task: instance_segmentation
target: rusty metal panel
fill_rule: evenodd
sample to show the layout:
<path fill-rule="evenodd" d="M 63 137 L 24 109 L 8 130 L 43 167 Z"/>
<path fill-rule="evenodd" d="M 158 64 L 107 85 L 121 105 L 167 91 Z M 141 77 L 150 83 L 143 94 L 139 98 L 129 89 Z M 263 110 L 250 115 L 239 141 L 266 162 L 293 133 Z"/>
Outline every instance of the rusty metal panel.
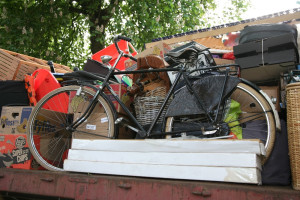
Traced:
<path fill-rule="evenodd" d="M 235 184 L 211 182 L 159 179 L 101 175 L 97 175 L 62 172 L 55 172 L 31 170 L 5 169 L 3 167 L 0 171 L 0 191 L 4 191 L 10 193 L 20 193 L 53 197 L 76 199 L 106 199 L 113 200 L 126 199 L 130 200 L 137 199 L 149 200 L 158 199 L 162 199 L 166 200 L 171 199 L 197 200 L 202 199 L 226 199 L 230 200 L 241 199 L 255 200 L 264 199 L 287 199 L 300 200 L 300 191 L 293 190 L 291 187 L 267 186 L 262 186 L 242 184 Z"/>

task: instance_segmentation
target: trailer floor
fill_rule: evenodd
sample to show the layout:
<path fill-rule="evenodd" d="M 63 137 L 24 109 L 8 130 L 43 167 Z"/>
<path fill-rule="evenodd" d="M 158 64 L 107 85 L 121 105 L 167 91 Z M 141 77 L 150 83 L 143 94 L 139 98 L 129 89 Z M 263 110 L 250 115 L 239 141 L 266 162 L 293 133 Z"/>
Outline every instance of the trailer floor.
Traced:
<path fill-rule="evenodd" d="M 103 175 L 77 173 L 63 172 L 56 172 L 32 170 L 9 169 L 0 168 L 0 188 L 1 194 L 0 199 L 79 199 L 106 199 L 113 200 L 128 199 L 132 200 L 139 199 L 147 200 L 160 199 L 181 199 L 185 200 L 190 199 L 221 199 L 236 200 L 245 199 L 249 200 L 253 199 L 257 200 L 262 199 L 287 199 L 300 200 L 300 191 L 293 190 L 291 186 L 260 186 L 256 185 L 212 182 L 201 181 L 179 180 L 161 179 Z"/>

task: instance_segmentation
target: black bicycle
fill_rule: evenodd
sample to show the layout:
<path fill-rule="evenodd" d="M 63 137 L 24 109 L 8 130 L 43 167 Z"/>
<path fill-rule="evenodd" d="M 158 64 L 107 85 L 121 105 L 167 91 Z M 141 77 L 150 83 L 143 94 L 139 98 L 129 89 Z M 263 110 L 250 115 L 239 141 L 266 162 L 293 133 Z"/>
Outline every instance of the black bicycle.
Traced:
<path fill-rule="evenodd" d="M 193 70 L 187 70 L 186 66 L 202 65 L 199 61 L 200 55 L 207 57 L 207 51 L 193 46 L 188 47 L 176 52 L 167 53 L 171 66 L 159 69 L 151 67 L 149 69 L 130 71 L 116 71 L 115 68 L 121 57 L 127 57 L 135 61 L 136 59 L 120 50 L 117 44 L 119 40 L 131 41 L 131 39 L 123 36 L 117 36 L 113 41 L 119 53 L 118 58 L 105 77 L 86 72 L 83 73 L 91 80 L 100 80 L 102 84 L 98 87 L 82 82 L 59 88 L 49 93 L 38 102 L 30 116 L 27 125 L 27 138 L 30 150 L 36 160 L 46 169 L 56 171 L 63 171 L 63 160 L 67 157 L 68 151 L 71 147 L 72 138 L 95 139 L 117 139 L 119 126 L 126 126 L 137 133 L 137 138 L 187 138 L 192 139 L 215 138 L 232 138 L 234 134 L 239 139 L 260 139 L 265 146 L 266 154 L 264 161 L 268 158 L 272 150 L 275 137 L 276 128 L 280 127 L 277 112 L 269 97 L 253 84 L 236 76 L 238 65 L 208 66 L 197 67 Z M 172 72 L 176 74 L 172 84 L 150 124 L 145 125 L 141 124 L 130 110 L 126 107 L 122 101 L 115 93 L 109 84 L 114 75 L 123 74 L 132 74 L 163 73 Z M 111 100 L 104 91 L 109 91 L 117 101 L 127 115 L 127 119 L 118 115 Z"/>

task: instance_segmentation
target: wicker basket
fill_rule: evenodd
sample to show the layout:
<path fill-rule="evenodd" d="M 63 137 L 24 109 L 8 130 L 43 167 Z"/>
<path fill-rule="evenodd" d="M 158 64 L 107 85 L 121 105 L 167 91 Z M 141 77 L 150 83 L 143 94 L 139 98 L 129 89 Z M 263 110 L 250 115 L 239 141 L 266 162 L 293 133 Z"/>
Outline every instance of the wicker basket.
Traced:
<path fill-rule="evenodd" d="M 164 101 L 166 94 L 166 87 L 157 87 L 157 88 L 153 90 L 148 92 L 142 96 L 139 96 L 135 98 L 134 102 L 134 106 L 136 114 L 137 121 L 142 125 L 145 126 L 143 125 L 151 124 L 158 112 L 160 108 Z M 166 109 L 165 109 L 159 119 L 158 122 L 162 122 L 162 117 L 166 111 Z"/>
<path fill-rule="evenodd" d="M 288 137 L 288 141 L 290 160 L 292 176 L 292 184 L 294 189 L 296 190 L 300 190 L 300 83 L 293 83 L 287 85 L 286 90 L 287 112 L 287 119 Z"/>

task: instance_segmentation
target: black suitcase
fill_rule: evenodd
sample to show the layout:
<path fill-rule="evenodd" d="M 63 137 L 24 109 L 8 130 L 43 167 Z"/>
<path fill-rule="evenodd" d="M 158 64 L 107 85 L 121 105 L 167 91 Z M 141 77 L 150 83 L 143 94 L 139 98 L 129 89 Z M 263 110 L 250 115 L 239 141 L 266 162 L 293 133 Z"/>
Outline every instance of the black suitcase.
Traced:
<path fill-rule="evenodd" d="M 0 96 L 1 94 L 0 103 L 0 113 L 1 115 L 2 107 L 3 106 L 29 106 L 29 101 L 27 91 L 25 87 L 25 82 L 23 81 L 15 81 L 10 80 L 6 81 L 0 81 Z"/>
<path fill-rule="evenodd" d="M 288 33 L 274 37 L 267 38 L 263 40 L 259 40 L 237 45 L 233 47 L 234 53 L 236 58 L 235 62 L 240 65 L 241 69 L 241 77 L 256 83 L 276 80 L 279 80 L 281 72 L 286 72 L 291 69 L 295 69 L 296 63 L 300 62 L 297 47 L 297 43 L 292 33 Z"/>
<path fill-rule="evenodd" d="M 290 163 L 288 145 L 287 122 L 283 120 L 280 120 L 281 126 L 281 132 L 276 131 L 276 139 L 274 145 L 273 150 L 269 158 L 265 164 L 264 165 L 261 173 L 262 179 L 262 184 L 265 185 L 286 185 L 286 186 L 291 184 L 291 174 Z"/>
<path fill-rule="evenodd" d="M 297 40 L 298 34 L 296 26 L 291 25 L 287 24 L 262 24 L 258 25 L 255 25 L 247 26 L 242 30 L 241 31 L 239 40 L 239 44 L 243 44 L 249 42 L 263 39 L 277 36 L 285 34 L 291 33 L 295 39 L 296 42 Z"/>

